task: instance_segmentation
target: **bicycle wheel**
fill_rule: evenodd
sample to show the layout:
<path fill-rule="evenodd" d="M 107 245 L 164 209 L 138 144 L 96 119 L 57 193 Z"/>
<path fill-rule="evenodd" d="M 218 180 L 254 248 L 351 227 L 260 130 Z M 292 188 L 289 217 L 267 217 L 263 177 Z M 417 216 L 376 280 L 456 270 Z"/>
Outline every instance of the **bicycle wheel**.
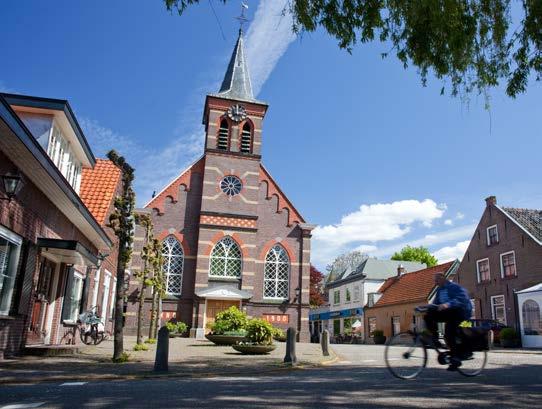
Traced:
<path fill-rule="evenodd" d="M 477 376 L 482 372 L 485 367 L 487 363 L 487 351 L 476 351 L 472 353 L 472 357 L 467 358 L 462 360 L 462 363 L 458 370 L 462 375 L 469 377 Z"/>
<path fill-rule="evenodd" d="M 413 379 L 426 367 L 427 361 L 427 351 L 418 336 L 411 332 L 403 332 L 392 337 L 386 345 L 385 352 L 385 361 L 387 367 L 393 376 L 402 379 Z"/>
<path fill-rule="evenodd" d="M 90 338 L 90 334 L 87 332 L 86 332 L 84 327 L 80 327 L 79 330 L 81 342 L 82 342 L 87 345 L 89 345 L 92 343 L 92 339 Z"/>

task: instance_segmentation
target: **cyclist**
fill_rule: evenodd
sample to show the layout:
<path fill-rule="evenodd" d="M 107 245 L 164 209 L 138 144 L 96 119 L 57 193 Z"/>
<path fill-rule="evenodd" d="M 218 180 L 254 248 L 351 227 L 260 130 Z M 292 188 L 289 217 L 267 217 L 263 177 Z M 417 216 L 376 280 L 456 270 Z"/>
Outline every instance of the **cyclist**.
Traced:
<path fill-rule="evenodd" d="M 445 328 L 445 340 L 450 349 L 451 358 L 448 370 L 455 371 L 461 364 L 461 358 L 457 347 L 456 340 L 459 326 L 462 321 L 470 319 L 472 312 L 472 306 L 467 292 L 463 287 L 456 283 L 447 280 L 443 273 L 437 273 L 434 277 L 435 283 L 438 287 L 433 304 L 433 308 L 429 309 L 424 318 L 427 330 L 431 333 L 433 343 L 438 347 L 442 347 L 438 338 L 437 325 L 440 321 L 446 323 Z"/>

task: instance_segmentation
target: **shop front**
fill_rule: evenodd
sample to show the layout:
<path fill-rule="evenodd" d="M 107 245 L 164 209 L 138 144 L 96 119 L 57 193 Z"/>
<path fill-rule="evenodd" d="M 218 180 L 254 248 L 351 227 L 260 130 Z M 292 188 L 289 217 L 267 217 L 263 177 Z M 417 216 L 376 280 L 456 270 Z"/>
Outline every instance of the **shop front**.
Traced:
<path fill-rule="evenodd" d="M 350 308 L 352 309 L 347 309 L 310 314 L 309 319 L 315 331 L 326 329 L 329 331 L 331 336 L 338 336 L 342 334 L 349 334 L 353 329 L 353 325 L 358 321 L 363 322 L 363 308 Z"/>

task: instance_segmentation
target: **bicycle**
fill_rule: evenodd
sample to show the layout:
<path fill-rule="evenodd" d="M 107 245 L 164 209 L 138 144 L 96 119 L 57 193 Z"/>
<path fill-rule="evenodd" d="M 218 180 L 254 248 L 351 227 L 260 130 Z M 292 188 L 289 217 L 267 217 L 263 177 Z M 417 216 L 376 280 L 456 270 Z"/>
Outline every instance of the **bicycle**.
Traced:
<path fill-rule="evenodd" d="M 386 366 L 393 376 L 402 379 L 414 379 L 426 368 L 428 356 L 428 349 L 436 349 L 438 363 L 442 365 L 450 364 L 451 355 L 448 349 L 439 348 L 431 342 L 427 342 L 424 335 L 420 333 L 414 328 L 413 330 L 399 333 L 394 336 L 386 343 L 385 354 Z M 460 328 L 458 336 L 458 347 L 461 357 L 462 364 L 456 370 L 464 376 L 471 377 L 479 375 L 487 365 L 487 352 L 489 348 L 488 331 L 478 328 Z M 414 311 L 421 313 L 428 311 L 428 307 L 418 308 Z"/>
<path fill-rule="evenodd" d="M 87 345 L 97 345 L 101 343 L 105 338 L 105 334 L 104 327 L 101 317 L 98 316 L 95 311 L 96 307 L 94 307 L 89 310 L 79 315 L 78 326 L 80 334 L 80 338 L 83 343 Z"/>

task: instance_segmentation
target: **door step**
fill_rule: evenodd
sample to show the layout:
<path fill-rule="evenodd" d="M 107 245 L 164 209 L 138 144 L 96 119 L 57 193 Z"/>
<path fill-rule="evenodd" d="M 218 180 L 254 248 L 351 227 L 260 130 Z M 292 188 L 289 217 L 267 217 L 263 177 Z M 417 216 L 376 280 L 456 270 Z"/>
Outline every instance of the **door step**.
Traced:
<path fill-rule="evenodd" d="M 24 355 L 49 357 L 60 356 L 73 355 L 79 353 L 79 346 L 73 345 L 27 345 L 24 349 Z"/>

